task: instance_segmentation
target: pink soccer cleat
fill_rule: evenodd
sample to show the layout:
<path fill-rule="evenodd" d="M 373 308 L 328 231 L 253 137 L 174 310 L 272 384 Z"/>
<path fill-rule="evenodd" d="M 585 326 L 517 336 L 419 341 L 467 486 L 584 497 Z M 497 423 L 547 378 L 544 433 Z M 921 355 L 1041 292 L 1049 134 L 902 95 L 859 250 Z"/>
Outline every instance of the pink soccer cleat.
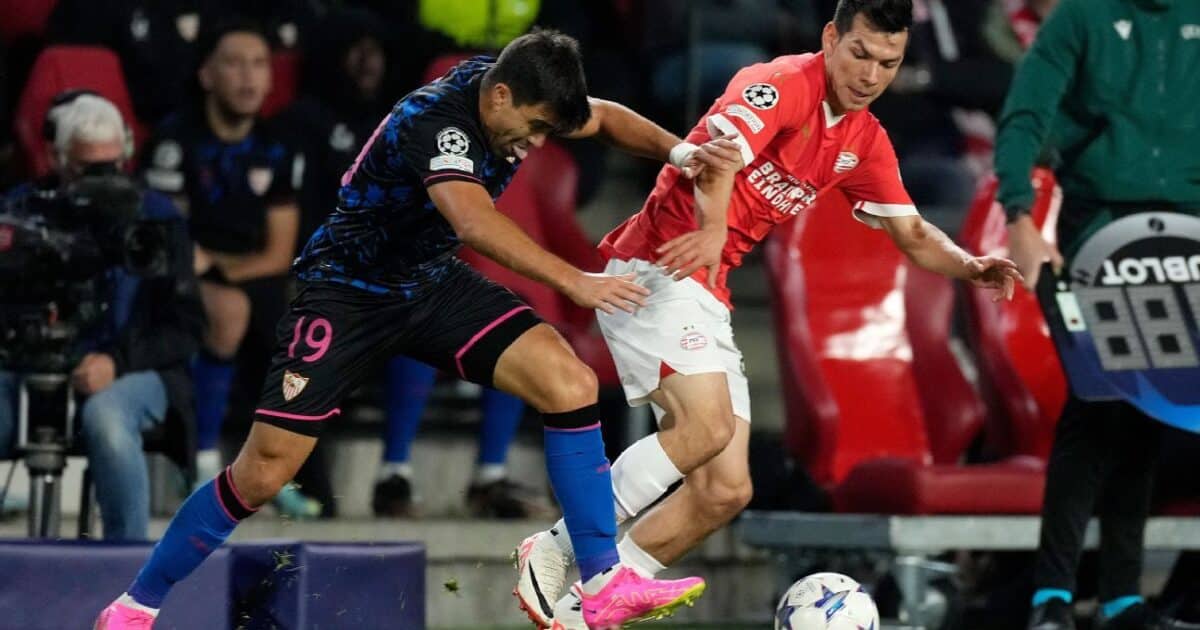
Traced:
<path fill-rule="evenodd" d="M 702 578 L 693 577 L 676 580 L 661 580 L 643 577 L 630 568 L 623 565 L 617 565 L 617 572 L 597 595 L 584 594 L 581 584 L 577 582 L 572 589 L 581 600 L 583 617 L 587 626 L 593 630 L 617 630 L 626 624 L 669 617 L 679 607 L 685 605 L 691 606 L 707 587 Z"/>
<path fill-rule="evenodd" d="M 123 602 L 128 596 L 124 595 L 112 603 L 101 612 L 94 625 L 92 630 L 151 630 L 156 616 L 147 609 L 132 603 Z"/>

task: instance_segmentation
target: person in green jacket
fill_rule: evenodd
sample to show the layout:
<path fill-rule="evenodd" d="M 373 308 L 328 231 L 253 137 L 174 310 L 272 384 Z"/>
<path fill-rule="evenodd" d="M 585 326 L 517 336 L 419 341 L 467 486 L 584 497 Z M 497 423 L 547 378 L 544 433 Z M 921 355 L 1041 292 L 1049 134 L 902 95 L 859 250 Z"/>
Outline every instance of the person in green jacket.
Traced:
<path fill-rule="evenodd" d="M 1057 157 L 1056 173 L 1065 194 L 1056 233 L 1063 252 L 1070 256 L 1089 235 L 1113 220 L 1132 213 L 1155 210 L 1197 214 L 1200 209 L 1200 23 L 1200 2 L 1193 0 L 1064 0 L 1048 17 L 1016 73 L 998 127 L 995 166 L 999 182 L 998 199 L 1007 213 L 1010 253 L 1031 288 L 1036 284 L 1041 265 L 1047 261 L 1060 269 L 1064 259 L 1057 248 L 1043 239 L 1028 212 L 1034 198 L 1029 172 L 1044 151 Z M 1161 628 L 1139 595 L 1143 537 L 1159 437 L 1159 425 L 1124 402 L 1084 402 L 1071 395 L 1061 415 L 1048 469 L 1039 548 L 1035 567 L 1033 608 L 1028 628 L 1039 630 L 1074 629 L 1071 606 L 1085 525 L 1095 509 L 1103 520 L 1097 628 Z"/>

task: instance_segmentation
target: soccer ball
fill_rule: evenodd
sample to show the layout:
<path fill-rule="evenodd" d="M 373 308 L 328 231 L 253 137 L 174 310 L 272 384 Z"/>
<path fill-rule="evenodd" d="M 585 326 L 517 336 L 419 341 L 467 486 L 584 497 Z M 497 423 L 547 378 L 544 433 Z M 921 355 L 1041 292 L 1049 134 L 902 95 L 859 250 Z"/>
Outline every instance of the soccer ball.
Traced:
<path fill-rule="evenodd" d="M 774 630 L 879 630 L 880 624 L 877 610 L 873 601 L 858 582 L 842 574 L 825 572 L 809 575 L 794 583 L 783 596 L 776 607 Z"/>

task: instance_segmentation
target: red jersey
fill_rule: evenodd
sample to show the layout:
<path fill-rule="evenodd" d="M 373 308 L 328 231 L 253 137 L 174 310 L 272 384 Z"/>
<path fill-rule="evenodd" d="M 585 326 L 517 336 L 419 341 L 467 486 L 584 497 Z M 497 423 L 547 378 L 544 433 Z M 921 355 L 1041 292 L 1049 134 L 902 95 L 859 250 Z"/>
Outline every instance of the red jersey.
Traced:
<path fill-rule="evenodd" d="M 728 237 L 723 252 L 715 296 L 731 308 L 726 279 L 729 269 L 739 265 L 744 255 L 776 225 L 790 219 L 831 189 L 841 190 L 851 203 L 856 218 L 873 227 L 880 227 L 877 217 L 910 215 L 918 213 L 900 179 L 898 161 L 885 131 L 875 117 L 865 110 L 834 116 L 826 100 L 825 59 L 822 53 L 785 56 L 740 70 L 686 139 L 699 145 L 715 135 L 737 131 L 745 168 L 737 173 L 728 210 Z M 657 260 L 656 247 L 698 227 L 693 194 L 694 182 L 683 177 L 679 169 L 666 164 L 643 208 L 607 235 L 599 246 L 606 258 Z M 706 268 L 692 277 L 706 287 Z"/>

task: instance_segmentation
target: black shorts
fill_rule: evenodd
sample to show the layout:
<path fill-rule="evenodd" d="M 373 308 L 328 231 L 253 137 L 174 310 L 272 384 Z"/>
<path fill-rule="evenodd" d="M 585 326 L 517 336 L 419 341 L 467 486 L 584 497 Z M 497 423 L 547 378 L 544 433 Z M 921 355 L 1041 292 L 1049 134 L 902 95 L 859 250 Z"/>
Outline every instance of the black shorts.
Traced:
<path fill-rule="evenodd" d="M 255 419 L 301 434 L 318 436 L 325 422 L 340 414 L 340 402 L 373 370 L 395 355 L 405 355 L 484 386 L 492 385 L 493 371 L 501 353 L 525 332 L 542 321 L 524 302 L 509 290 L 489 280 L 465 264 L 454 259 L 451 269 L 428 294 L 416 299 L 376 293 L 335 282 L 304 283 L 276 329 L 277 345 L 260 397 Z"/>

